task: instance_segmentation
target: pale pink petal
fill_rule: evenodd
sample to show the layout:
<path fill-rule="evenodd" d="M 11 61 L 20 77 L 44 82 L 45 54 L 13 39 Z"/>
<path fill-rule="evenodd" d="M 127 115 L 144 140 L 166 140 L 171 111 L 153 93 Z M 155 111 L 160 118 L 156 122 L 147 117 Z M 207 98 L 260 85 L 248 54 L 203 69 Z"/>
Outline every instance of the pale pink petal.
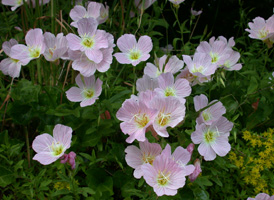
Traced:
<path fill-rule="evenodd" d="M 74 51 L 82 49 L 81 40 L 81 38 L 74 34 L 70 33 L 66 36 L 66 38 L 68 42 L 68 47 L 72 50 Z"/>
<path fill-rule="evenodd" d="M 49 148 L 52 144 L 54 141 L 53 137 L 50 135 L 46 133 L 42 134 L 37 136 L 36 137 L 33 141 L 32 146 L 33 150 L 37 153 L 46 152 L 50 152 Z"/>
<path fill-rule="evenodd" d="M 176 81 L 174 85 L 174 88 L 176 92 L 176 95 L 179 97 L 186 97 L 190 95 L 192 90 L 191 88 L 188 80 L 182 78 L 177 80 Z"/>
<path fill-rule="evenodd" d="M 80 19 L 77 23 L 78 28 L 78 32 L 81 37 L 86 36 L 93 36 L 95 33 L 97 29 L 98 23 L 94 18 L 82 18 L 84 19 Z"/>
<path fill-rule="evenodd" d="M 61 154 L 59 155 L 61 156 L 55 156 L 57 157 L 53 156 L 50 152 L 43 152 L 36 154 L 33 158 L 33 160 L 37 160 L 39 162 L 44 165 L 48 165 L 54 162 L 60 157 L 64 154 L 63 153 Z"/>
<path fill-rule="evenodd" d="M 122 35 L 119 39 L 118 37 L 117 44 L 118 48 L 123 52 L 127 52 L 131 49 L 135 48 L 136 44 L 137 44 L 135 36 L 131 34 L 126 34 Z"/>
<path fill-rule="evenodd" d="M 33 47 L 40 46 L 44 46 L 44 38 L 42 30 L 38 28 L 34 29 L 32 29 L 28 31 L 25 38 L 27 46 Z"/>
<path fill-rule="evenodd" d="M 23 66 L 28 64 L 33 58 L 30 57 L 28 47 L 24 45 L 20 44 L 16 44 L 18 45 L 15 45 L 11 48 L 10 57 L 14 59 L 20 60 L 20 62 L 21 62 Z"/>
<path fill-rule="evenodd" d="M 94 104 L 96 100 L 95 98 L 90 98 L 92 99 L 84 99 L 80 104 L 81 107 L 84 107 Z"/>
<path fill-rule="evenodd" d="M 69 100 L 73 102 L 79 102 L 83 100 L 84 99 L 82 95 L 81 94 L 82 90 L 80 88 L 76 87 L 71 87 L 67 92 L 66 90 L 66 95 Z"/>
<path fill-rule="evenodd" d="M 14 39 L 10 39 L 9 41 L 5 41 L 2 45 L 2 48 L 6 55 L 10 56 L 11 47 L 19 43 Z"/>
<path fill-rule="evenodd" d="M 85 54 L 88 58 L 96 63 L 100 63 L 101 62 L 103 58 L 103 54 L 101 50 L 89 49 L 85 51 Z"/>
<path fill-rule="evenodd" d="M 113 55 L 120 64 L 129 64 L 133 61 L 129 60 L 128 55 L 127 53 L 126 53 L 116 53 Z"/>
<path fill-rule="evenodd" d="M 147 54 L 152 50 L 153 46 L 151 38 L 148 36 L 141 36 L 138 41 L 137 46 L 138 49 L 142 51 L 143 54 Z"/>
<path fill-rule="evenodd" d="M 66 126 L 64 125 L 58 124 L 54 127 L 53 132 L 53 138 L 57 141 L 55 142 L 59 142 L 64 145 L 65 150 L 66 149 L 70 148 L 71 141 L 72 135 L 72 131 L 71 127 Z"/>
<path fill-rule="evenodd" d="M 158 77 L 159 87 L 164 90 L 168 87 L 169 87 L 173 86 L 174 82 L 174 76 L 170 73 L 164 73 L 162 74 Z"/>
<path fill-rule="evenodd" d="M 72 20 L 77 21 L 81 19 L 85 16 L 86 12 L 86 10 L 83 6 L 77 5 L 72 9 L 71 10 L 69 14 L 69 16 L 70 16 Z"/>
<path fill-rule="evenodd" d="M 198 149 L 198 153 L 199 151 L 200 155 L 204 156 L 204 159 L 207 161 L 211 161 L 215 159 L 216 158 L 216 154 L 215 152 L 210 145 L 206 144 L 203 142 L 199 145 Z"/>
<path fill-rule="evenodd" d="M 157 72 L 158 70 L 156 66 L 151 63 L 147 63 L 144 69 L 144 74 L 147 75 L 152 78 L 156 78 L 157 76 Z"/>
<path fill-rule="evenodd" d="M 228 144 L 228 139 L 229 138 L 220 136 L 216 138 L 215 142 L 211 144 L 212 149 L 216 152 L 216 154 L 222 157 L 226 155 L 227 155 L 227 154 L 231 149 L 231 147 L 229 143 Z"/>
<path fill-rule="evenodd" d="M 140 149 L 135 146 L 131 145 L 132 146 L 128 146 L 125 150 L 125 154 L 126 153 L 125 159 L 127 163 L 130 167 L 134 168 L 134 169 L 143 164 L 142 158 L 142 154 L 140 150 Z"/>
<path fill-rule="evenodd" d="M 197 112 L 208 105 L 208 100 L 206 96 L 202 94 L 200 95 L 198 95 L 194 97 L 194 105 L 195 109 Z"/>
<path fill-rule="evenodd" d="M 221 133 L 227 133 L 231 131 L 233 127 L 233 123 L 229 121 L 224 117 L 219 117 L 221 118 L 217 121 L 212 123 L 211 127 L 218 127 L 218 130 L 217 131 Z"/>
<path fill-rule="evenodd" d="M 80 89 L 84 88 L 84 83 L 83 82 L 80 74 L 78 74 L 75 79 L 76 83 L 79 87 Z"/>
<path fill-rule="evenodd" d="M 102 91 L 102 86 L 103 82 L 98 78 L 96 81 L 95 86 L 95 96 L 100 96 L 100 95 Z"/>
<path fill-rule="evenodd" d="M 19 77 L 21 69 L 21 65 L 20 62 L 16 62 L 10 58 L 5 58 L 7 59 L 2 60 L 0 64 L 0 70 L 4 73 L 2 74 L 8 75 L 14 78 Z"/>
<path fill-rule="evenodd" d="M 94 18 L 95 19 L 99 17 L 100 15 L 101 6 L 104 6 L 100 3 L 94 2 L 90 2 L 88 5 L 87 11 L 88 15 L 89 16 Z"/>

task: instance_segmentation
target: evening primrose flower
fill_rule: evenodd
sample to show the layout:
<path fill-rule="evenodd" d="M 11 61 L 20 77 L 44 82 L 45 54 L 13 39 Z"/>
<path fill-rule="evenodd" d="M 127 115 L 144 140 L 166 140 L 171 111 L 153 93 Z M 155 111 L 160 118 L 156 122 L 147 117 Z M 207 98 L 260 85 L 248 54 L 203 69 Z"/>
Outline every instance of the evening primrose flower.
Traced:
<path fill-rule="evenodd" d="M 12 6 L 11 9 L 13 12 L 15 10 L 22 5 L 23 5 L 23 0 L 2 0 L 2 3 L 3 5 Z"/>
<path fill-rule="evenodd" d="M 65 151 L 70 148 L 71 141 L 72 135 L 72 130 L 70 127 L 59 124 L 58 124 L 54 127 L 53 132 L 53 137 L 50 135 L 46 133 L 40 135 L 35 138 L 32 144 L 32 146 L 33 150 L 37 153 L 33 158 L 33 160 L 37 160 L 39 162 L 44 165 L 46 165 L 50 164 L 54 162 L 58 159 L 63 156 Z"/>
<path fill-rule="evenodd" d="M 158 114 L 154 120 L 153 123 L 153 127 L 157 134 L 163 137 L 168 137 L 169 135 L 167 131 L 167 127 L 171 127 L 173 128 L 179 124 L 184 119 L 185 115 L 185 100 L 179 100 L 175 97 L 170 96 L 165 98 L 159 97 L 155 97 L 150 103 L 150 107 L 159 110 Z"/>
<path fill-rule="evenodd" d="M 115 53 L 114 55 L 119 63 L 124 64 L 132 64 L 134 67 L 142 61 L 146 61 L 150 56 L 149 52 L 151 51 L 153 46 L 151 38 L 148 36 L 141 36 L 137 43 L 135 36 L 131 34 L 125 34 L 118 38 L 117 43 L 118 48 L 123 52 L 119 53 Z"/>
<path fill-rule="evenodd" d="M 77 22 L 82 19 L 85 18 L 91 18 L 95 19 L 98 23 L 98 24 L 102 24 L 103 23 L 107 20 L 108 16 L 109 8 L 107 5 L 105 7 L 102 3 L 94 2 L 89 2 L 87 9 L 82 6 L 78 5 L 77 5 L 70 11 L 69 15 L 73 21 L 71 24 L 71 26 L 78 28 L 78 26 Z"/>
<path fill-rule="evenodd" d="M 159 76 L 160 74 L 169 72 L 173 74 L 175 74 L 181 70 L 179 69 L 182 69 L 184 65 L 184 63 L 183 61 L 178 59 L 177 56 L 172 56 L 167 60 L 167 55 L 165 55 L 160 58 L 156 58 L 154 64 L 150 63 L 147 63 L 144 69 L 144 73 L 152 78 L 155 78 Z"/>
<path fill-rule="evenodd" d="M 184 2 L 186 0 L 169 0 L 170 2 L 176 5 L 178 5 Z"/>
<path fill-rule="evenodd" d="M 100 95 L 102 91 L 102 81 L 98 78 L 95 83 L 95 77 L 94 75 L 89 77 L 83 77 L 83 81 L 81 78 L 81 76 L 82 75 L 78 74 L 75 80 L 78 87 L 73 87 L 66 91 L 66 95 L 68 99 L 69 100 L 73 102 L 81 102 L 80 105 L 82 107 L 88 106 L 94 104 Z"/>
<path fill-rule="evenodd" d="M 62 34 L 64 33 L 58 33 L 56 37 L 51 33 L 50 32 L 46 32 L 45 34 L 44 32 L 44 37 L 46 48 L 44 54 L 45 59 L 48 61 L 55 61 L 60 58 L 66 53 L 68 49 L 66 37 Z"/>
<path fill-rule="evenodd" d="M 213 122 L 210 126 L 203 123 L 201 124 L 196 124 L 196 129 L 191 135 L 191 140 L 192 140 L 194 144 L 200 144 L 198 148 L 198 152 L 203 156 L 206 161 L 210 161 L 215 159 L 216 158 L 216 154 L 222 157 L 224 156 L 230 151 L 231 147 L 228 141 L 229 132 L 230 132 L 233 126 L 233 123 L 228 121 L 225 117 L 219 117 L 221 118 L 217 121 Z"/>
<path fill-rule="evenodd" d="M 100 63 L 103 59 L 103 54 L 102 49 L 110 47 L 109 46 L 109 44 L 108 39 L 106 35 L 106 32 L 102 30 L 97 30 L 98 23 L 95 19 L 91 18 L 83 18 L 77 22 L 78 28 L 78 32 L 80 36 L 80 37 L 74 34 L 70 33 L 66 36 L 68 43 L 69 48 L 74 51 L 81 50 L 79 51 L 84 52 L 88 59 L 96 63 Z"/>
<path fill-rule="evenodd" d="M 191 94 L 191 88 L 189 83 L 190 82 L 185 79 L 182 78 L 177 80 L 174 83 L 174 77 L 170 72 L 162 74 L 158 77 L 159 88 L 155 88 L 155 90 L 154 91 L 158 93 L 161 97 L 166 97 L 171 96 L 175 97 L 179 100 L 185 101 L 184 100 L 186 99 L 183 99 Z"/>
<path fill-rule="evenodd" d="M 153 187 L 154 192 L 159 196 L 166 195 L 171 195 L 173 196 L 177 194 L 177 190 L 185 185 L 186 178 L 185 177 L 184 169 L 180 168 L 176 162 L 171 158 L 165 154 L 161 154 L 155 158 L 152 165 L 147 163 L 143 164 L 141 168 L 143 172 L 143 176 L 147 184 Z"/>
<path fill-rule="evenodd" d="M 189 175 L 189 179 L 191 182 L 195 181 L 202 171 L 201 166 L 200 160 L 198 159 L 197 158 L 194 162 L 195 169 L 194 169 L 193 173 Z"/>
<path fill-rule="evenodd" d="M 32 29 L 28 31 L 25 37 L 25 40 L 27 45 L 17 44 L 11 47 L 10 57 L 11 57 L 21 62 L 23 66 L 28 64 L 31 60 L 36 59 L 40 57 L 40 55 L 44 53 L 46 47 L 44 42 L 44 38 L 42 30 L 38 28 L 34 29 Z"/>
<path fill-rule="evenodd" d="M 218 102 L 204 110 L 200 113 L 198 118 L 196 119 L 196 123 L 199 124 L 205 123 L 207 125 L 211 125 L 213 122 L 218 120 L 222 115 L 226 113 L 226 109 L 225 108 L 221 102 Z M 194 97 L 194 105 L 196 112 L 197 112 L 202 109 L 209 105 L 217 101 L 215 100 L 214 100 L 209 103 L 208 104 L 208 99 L 205 95 L 201 94 Z"/>
<path fill-rule="evenodd" d="M 193 173 L 194 169 L 195 169 L 194 165 L 187 165 L 191 158 L 191 154 L 188 150 L 183 148 L 184 147 L 179 146 L 175 149 L 173 153 L 171 151 L 171 147 L 168 143 L 164 149 L 161 154 L 164 154 L 169 157 L 177 163 L 179 167 L 183 169 L 184 171 L 184 175 L 187 176 Z"/>
<path fill-rule="evenodd" d="M 2 48 L 3 50 L 9 57 L 4 59 L 0 62 L 0 70 L 4 73 L 2 74 L 8 75 L 14 78 L 19 77 L 21 69 L 21 65 L 22 63 L 18 60 L 14 59 L 10 57 L 10 52 L 12 47 L 13 46 L 19 43 L 14 39 L 10 39 L 12 40 L 6 41 L 2 44 Z"/>
<path fill-rule="evenodd" d="M 274 195 L 272 196 L 267 195 L 269 194 L 264 193 L 261 193 L 257 194 L 255 198 L 252 198 L 250 197 L 246 200 L 274 200 Z"/>
<path fill-rule="evenodd" d="M 137 101 L 134 99 L 128 99 L 123 103 L 121 108 L 117 112 L 116 116 L 119 120 L 123 121 L 120 125 L 121 130 L 124 134 L 128 134 L 129 136 L 126 140 L 126 142 L 131 143 L 136 139 L 139 141 L 144 142 L 146 139 L 145 134 L 147 129 L 153 122 L 158 112 L 158 110 L 156 109 L 150 108 L 141 100 Z"/>
<path fill-rule="evenodd" d="M 128 165 L 133 168 L 135 169 L 133 174 L 135 178 L 139 179 L 143 176 L 143 172 L 141 168 L 142 165 L 146 163 L 151 164 L 153 164 L 153 162 L 156 156 L 160 155 L 162 149 L 160 145 L 156 143 L 149 143 L 148 140 L 143 141 L 145 142 L 139 142 L 140 149 L 133 145 L 129 146 L 125 149 L 126 154 L 125 159 Z"/>

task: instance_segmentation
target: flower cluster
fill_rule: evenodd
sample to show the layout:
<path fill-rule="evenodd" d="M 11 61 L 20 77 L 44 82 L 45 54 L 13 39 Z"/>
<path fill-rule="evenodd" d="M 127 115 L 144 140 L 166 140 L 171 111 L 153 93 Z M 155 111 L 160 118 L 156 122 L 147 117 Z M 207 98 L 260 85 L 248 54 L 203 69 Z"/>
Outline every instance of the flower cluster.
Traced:
<path fill-rule="evenodd" d="M 196 169 L 196 167 L 192 165 L 188 165 L 189 160 L 190 161 L 193 149 L 191 143 L 187 149 L 178 146 L 172 154 L 171 148 L 168 143 L 163 151 L 159 144 L 155 143 L 150 143 L 146 140 L 143 142 L 139 142 L 140 149 L 133 145 L 129 146 L 125 149 L 126 155 L 126 161 L 128 165 L 135 169 L 134 172 L 134 177 L 139 179 L 143 177 L 149 186 L 153 187 L 155 192 L 158 196 L 167 195 L 175 195 L 177 192 L 177 190 L 185 185 L 186 176 L 192 175 L 192 181 L 196 179 L 200 171 Z"/>
<path fill-rule="evenodd" d="M 3 5 L 12 6 L 11 9 L 13 11 L 14 11 L 19 7 L 24 4 L 24 0 L 2 0 L 2 3 Z M 36 5 L 36 0 L 25 0 L 26 3 L 30 4 L 30 6 L 35 7 Z M 45 4 L 49 3 L 50 0 L 39 0 L 38 3 L 39 1 L 39 5 Z"/>
<path fill-rule="evenodd" d="M 179 77 L 188 79 L 193 85 L 200 84 L 212 80 L 212 76 L 218 68 L 222 68 L 222 69 L 230 71 L 235 70 L 239 70 L 242 68 L 242 64 L 237 63 L 240 57 L 240 53 L 231 49 L 235 44 L 233 37 L 228 40 L 222 36 L 219 36 L 216 40 L 214 36 L 207 42 L 205 41 L 201 42 L 197 48 L 195 53 L 192 58 L 188 55 L 183 55 L 183 59 L 186 64 L 186 68 L 177 76 Z"/>
<path fill-rule="evenodd" d="M 242 153 L 238 156 L 236 152 L 231 152 L 229 155 L 229 160 L 241 170 L 241 174 L 245 183 L 254 187 L 254 192 L 256 193 L 263 192 L 267 193 L 272 192 L 273 194 L 274 190 L 267 183 L 267 181 L 265 177 L 269 177 L 268 176 L 269 171 L 273 169 L 274 159 L 273 155 L 274 151 L 274 147 L 273 146 L 274 142 L 273 137 L 274 129 L 269 129 L 269 130 L 261 134 L 252 133 L 248 130 L 243 131 L 243 139 L 247 141 L 249 149 L 248 154 L 246 155 Z"/>
<path fill-rule="evenodd" d="M 204 159 L 208 161 L 216 159 L 216 154 L 220 156 L 224 156 L 230 151 L 231 147 L 228 141 L 229 132 L 230 132 L 233 126 L 233 123 L 228 121 L 225 117 L 221 116 L 226 113 L 226 110 L 222 103 L 215 100 L 208 104 L 208 98 L 204 95 L 194 96 L 194 104 L 196 112 L 200 111 L 199 117 L 196 120 L 196 130 L 191 134 L 191 138 L 194 144 L 200 144 L 198 148 L 199 153 L 204 157 Z"/>

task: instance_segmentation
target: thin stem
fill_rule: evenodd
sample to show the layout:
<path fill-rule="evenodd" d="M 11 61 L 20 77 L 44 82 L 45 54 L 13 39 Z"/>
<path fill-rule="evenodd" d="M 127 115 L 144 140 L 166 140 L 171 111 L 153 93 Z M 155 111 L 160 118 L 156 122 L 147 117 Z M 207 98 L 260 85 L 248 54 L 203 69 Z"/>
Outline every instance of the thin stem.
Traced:
<path fill-rule="evenodd" d="M 40 59 L 35 60 L 37 61 L 37 68 L 38 78 L 38 82 L 41 86 L 42 85 L 42 81 L 41 70 L 41 64 Z"/>
<path fill-rule="evenodd" d="M 200 18 L 200 16 L 199 14 L 197 21 L 196 21 L 193 29 L 189 38 L 189 42 L 190 41 L 192 37 L 197 25 Z"/>
<path fill-rule="evenodd" d="M 28 166 L 30 168 L 31 167 L 30 160 L 30 150 L 29 139 L 28 130 L 26 126 L 24 126 L 24 130 L 26 139 L 27 151 Z"/>

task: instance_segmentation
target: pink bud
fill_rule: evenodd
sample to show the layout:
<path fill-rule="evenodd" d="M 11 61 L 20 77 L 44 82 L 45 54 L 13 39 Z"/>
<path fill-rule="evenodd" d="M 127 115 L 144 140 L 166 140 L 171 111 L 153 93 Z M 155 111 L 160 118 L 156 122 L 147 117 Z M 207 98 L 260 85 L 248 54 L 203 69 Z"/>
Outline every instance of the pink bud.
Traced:
<path fill-rule="evenodd" d="M 60 159 L 62 160 L 60 162 L 64 164 L 66 163 L 70 163 L 69 164 L 73 170 L 75 167 L 75 163 L 76 153 L 73 152 L 73 151 L 68 154 L 64 154 Z"/>
<path fill-rule="evenodd" d="M 192 143 L 190 143 L 187 147 L 187 151 L 192 154 L 193 151 L 195 147 L 196 146 Z"/>
<path fill-rule="evenodd" d="M 202 171 L 201 168 L 201 164 L 199 159 L 196 159 L 194 163 L 195 169 L 193 173 L 189 175 L 189 178 L 192 183 L 195 179 L 196 181 L 196 179 Z"/>

